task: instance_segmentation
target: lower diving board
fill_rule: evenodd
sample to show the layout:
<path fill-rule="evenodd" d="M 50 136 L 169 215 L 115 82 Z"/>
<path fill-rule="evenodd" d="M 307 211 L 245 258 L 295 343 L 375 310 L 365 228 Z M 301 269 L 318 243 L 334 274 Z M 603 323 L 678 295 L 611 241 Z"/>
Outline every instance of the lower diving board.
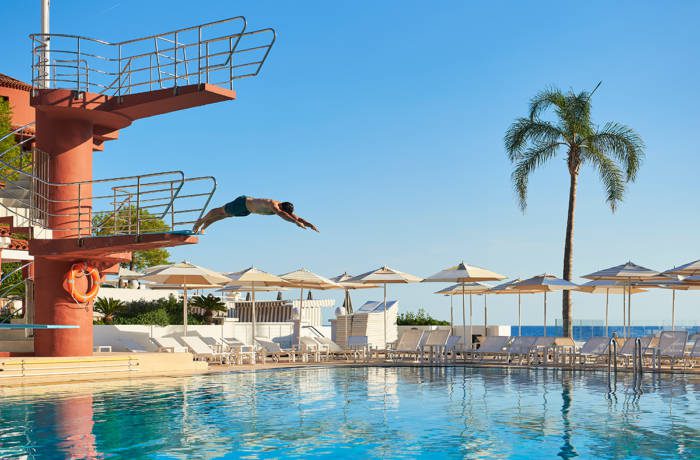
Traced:
<path fill-rule="evenodd" d="M 0 323 L 0 330 L 3 329 L 75 329 L 80 327 L 77 325 L 62 325 L 40 324 L 10 324 Z"/>

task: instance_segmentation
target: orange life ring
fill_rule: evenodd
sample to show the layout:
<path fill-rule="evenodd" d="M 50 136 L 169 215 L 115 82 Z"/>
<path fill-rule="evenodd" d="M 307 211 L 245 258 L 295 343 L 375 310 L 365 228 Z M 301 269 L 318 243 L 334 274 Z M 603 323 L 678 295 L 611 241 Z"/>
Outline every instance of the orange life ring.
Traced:
<path fill-rule="evenodd" d="M 96 267 L 90 265 L 85 262 L 80 262 L 71 265 L 71 269 L 66 275 L 66 282 L 64 286 L 66 290 L 77 303 L 88 303 L 94 300 L 98 294 L 100 283 L 100 274 Z M 75 283 L 76 278 L 79 278 L 83 276 L 88 276 L 91 282 L 91 286 L 84 294 L 77 291 Z"/>

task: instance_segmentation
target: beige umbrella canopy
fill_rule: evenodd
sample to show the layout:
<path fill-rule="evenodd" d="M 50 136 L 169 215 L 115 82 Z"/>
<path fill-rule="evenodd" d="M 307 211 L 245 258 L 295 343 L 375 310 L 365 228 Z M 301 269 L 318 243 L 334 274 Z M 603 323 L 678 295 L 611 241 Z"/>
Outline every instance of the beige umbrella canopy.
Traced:
<path fill-rule="evenodd" d="M 558 278 L 554 275 L 545 273 L 545 274 L 535 276 L 512 285 L 510 289 L 519 290 L 523 292 L 540 292 L 544 294 L 544 330 L 543 334 L 546 338 L 547 334 L 546 328 L 547 326 L 547 293 L 552 292 L 566 290 L 573 290 L 579 287 L 575 284 L 566 280 Z"/>
<path fill-rule="evenodd" d="M 453 296 L 454 295 L 450 294 L 452 286 L 448 287 L 433 293 L 437 295 L 442 295 L 446 296 L 450 298 L 450 320 L 451 334 L 454 329 L 454 323 L 453 300 Z"/>
<path fill-rule="evenodd" d="M 162 266 L 148 272 L 141 279 L 165 285 L 171 285 L 183 288 L 183 315 L 184 335 L 187 336 L 187 314 L 188 310 L 187 303 L 187 292 L 188 288 L 211 288 L 221 286 L 230 280 L 217 272 L 185 262 Z"/>
<path fill-rule="evenodd" d="M 134 280 L 142 278 L 144 275 L 144 273 L 140 273 L 120 266 L 117 276 L 122 279 L 129 280 Z"/>
<path fill-rule="evenodd" d="M 484 281 L 498 281 L 506 278 L 506 276 L 493 272 L 487 269 L 463 263 L 463 261 L 456 265 L 445 269 L 423 280 L 425 282 L 446 282 L 459 283 L 465 288 L 461 290 L 462 295 L 463 325 L 464 343 L 468 343 L 471 348 L 473 345 L 472 340 L 473 324 L 472 322 L 473 314 L 472 293 L 479 290 L 479 285 L 471 285 L 471 289 L 466 289 L 465 283 L 472 283 Z M 465 296 L 468 291 L 470 295 L 470 309 L 469 334 L 467 337 L 465 305 Z"/>
<path fill-rule="evenodd" d="M 670 275 L 673 276 L 666 280 L 641 282 L 636 285 L 637 288 L 642 287 L 655 287 L 672 290 L 671 324 L 672 330 L 675 330 L 675 314 L 676 292 L 677 291 L 700 290 L 700 284 L 695 284 L 686 282 L 685 279 L 678 275 Z"/>
<path fill-rule="evenodd" d="M 357 283 L 383 285 L 384 291 L 383 311 L 384 315 L 384 334 L 385 350 L 387 345 L 387 311 L 386 294 L 387 284 L 405 284 L 418 282 L 422 281 L 422 278 L 393 269 L 387 266 L 383 266 L 379 268 L 354 277 L 349 279 L 348 282 Z"/>
<path fill-rule="evenodd" d="M 583 276 L 583 278 L 594 280 L 606 280 L 619 281 L 626 285 L 627 289 L 627 324 L 625 328 L 625 337 L 629 337 L 631 324 L 631 287 L 634 283 L 646 281 L 669 279 L 658 272 L 628 261 L 627 263 L 605 269 Z"/>
<path fill-rule="evenodd" d="M 523 280 L 520 278 L 516 278 L 512 280 L 498 285 L 492 288 L 489 292 L 489 294 L 495 294 L 499 295 L 506 294 L 517 294 L 518 298 L 518 310 L 517 314 L 518 320 L 518 335 L 521 336 L 522 335 L 521 312 L 521 294 L 535 293 L 540 291 L 533 290 L 529 291 L 525 289 L 520 289 L 516 290 L 511 288 L 515 285 Z"/>
<path fill-rule="evenodd" d="M 303 268 L 281 275 L 280 277 L 287 282 L 290 287 L 296 287 L 300 288 L 299 322 L 298 346 L 300 347 L 301 339 L 301 335 L 303 304 L 303 293 L 304 289 L 326 290 L 333 289 L 342 289 L 343 287 L 339 284 L 327 278 L 312 272 L 304 268 Z"/>
<path fill-rule="evenodd" d="M 625 294 L 627 288 L 622 282 L 611 280 L 594 280 L 583 284 L 578 287 L 577 290 L 583 292 L 597 294 L 606 293 L 605 312 L 605 335 L 607 338 L 609 327 L 608 323 L 609 313 L 609 293 L 618 294 Z M 632 293 L 637 293 L 646 292 L 646 290 L 639 287 L 632 287 Z M 625 306 L 623 302 L 623 315 L 624 317 Z"/>
<path fill-rule="evenodd" d="M 667 270 L 662 273 L 664 275 L 678 275 L 683 277 L 687 277 L 700 276 L 700 259 L 692 262 Z"/>
<path fill-rule="evenodd" d="M 255 339 L 257 332 L 257 326 L 256 309 L 255 294 L 256 290 L 265 287 L 280 287 L 289 286 L 289 283 L 277 276 L 253 267 L 236 272 L 227 273 L 228 286 L 249 286 L 252 296 L 251 311 L 252 309 L 252 332 L 253 344 L 255 343 Z"/>

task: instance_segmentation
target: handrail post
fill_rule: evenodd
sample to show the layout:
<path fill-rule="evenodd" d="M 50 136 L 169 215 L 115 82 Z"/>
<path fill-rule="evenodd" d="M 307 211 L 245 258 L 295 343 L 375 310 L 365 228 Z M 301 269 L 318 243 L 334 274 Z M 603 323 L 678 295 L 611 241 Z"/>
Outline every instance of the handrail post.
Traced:
<path fill-rule="evenodd" d="M 140 175 L 137 179 L 136 201 L 136 234 L 140 236 L 140 178 L 141 180 Z"/>
<path fill-rule="evenodd" d="M 81 212 L 82 208 L 81 197 L 81 183 L 78 183 L 78 238 L 81 238 L 82 217 Z"/>
<path fill-rule="evenodd" d="M 170 199 L 171 221 L 171 231 L 175 231 L 175 221 L 174 200 L 174 196 L 173 183 L 171 180 L 170 185 Z"/>
<path fill-rule="evenodd" d="M 122 82 L 122 46 L 120 43 L 118 46 L 118 84 L 117 91 L 118 101 L 120 101 L 120 98 L 122 94 L 121 90 Z"/>
<path fill-rule="evenodd" d="M 198 82 L 197 80 L 198 85 L 201 84 L 201 50 L 202 32 L 202 28 L 200 25 L 198 28 L 198 45 L 197 43 L 198 51 L 198 69 L 197 67 Z"/>
<path fill-rule="evenodd" d="M 641 340 L 638 336 L 635 340 L 635 358 L 634 356 L 635 361 L 639 361 L 637 363 L 637 368 L 640 375 L 643 373 L 643 366 L 642 349 Z"/>
<path fill-rule="evenodd" d="M 76 83 L 77 88 L 76 89 L 79 93 L 80 91 L 80 37 L 78 37 L 78 46 L 77 44 L 78 50 L 78 57 L 77 61 L 75 65 L 75 71 L 77 80 Z"/>
<path fill-rule="evenodd" d="M 117 193 L 116 188 L 113 188 L 114 197 L 113 200 L 113 234 L 116 235 L 117 233 Z"/>
<path fill-rule="evenodd" d="M 174 88 L 175 94 L 177 94 L 178 82 L 178 34 L 179 33 L 175 32 L 174 37 Z"/>

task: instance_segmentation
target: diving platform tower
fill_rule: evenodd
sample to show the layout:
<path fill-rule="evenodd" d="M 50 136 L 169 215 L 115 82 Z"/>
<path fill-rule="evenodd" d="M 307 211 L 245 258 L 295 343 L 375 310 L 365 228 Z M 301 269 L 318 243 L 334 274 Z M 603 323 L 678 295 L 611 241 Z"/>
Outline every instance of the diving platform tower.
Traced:
<path fill-rule="evenodd" d="M 6 157 L 10 149 L 0 153 L 0 165 L 11 172 L 0 178 L 9 187 L 19 187 L 27 191 L 22 208 L 29 211 L 22 216 L 28 227 L 42 229 L 29 238 L 29 252 L 34 258 L 34 323 L 45 325 L 71 325 L 79 328 L 37 329 L 34 335 L 34 355 L 39 356 L 89 356 L 93 348 L 93 301 L 80 299 L 91 288 L 88 273 L 78 274 L 72 282 L 67 276 L 79 264 L 103 274 L 130 260 L 132 251 L 197 243 L 192 227 L 208 206 L 216 187 L 214 177 L 187 177 L 180 170 L 125 177 L 93 179 L 93 153 L 104 149 L 104 142 L 117 139 L 120 131 L 139 119 L 208 104 L 235 99 L 234 80 L 258 75 L 275 41 L 274 29 L 247 30 L 245 17 L 236 17 L 160 34 L 115 43 L 73 35 L 41 33 L 30 36 L 33 43 L 32 86 L 29 102 L 35 113 L 35 121 L 19 127 L 11 134 L 28 159 L 20 169 Z M 153 221 L 159 222 L 160 229 L 153 231 Z"/>

